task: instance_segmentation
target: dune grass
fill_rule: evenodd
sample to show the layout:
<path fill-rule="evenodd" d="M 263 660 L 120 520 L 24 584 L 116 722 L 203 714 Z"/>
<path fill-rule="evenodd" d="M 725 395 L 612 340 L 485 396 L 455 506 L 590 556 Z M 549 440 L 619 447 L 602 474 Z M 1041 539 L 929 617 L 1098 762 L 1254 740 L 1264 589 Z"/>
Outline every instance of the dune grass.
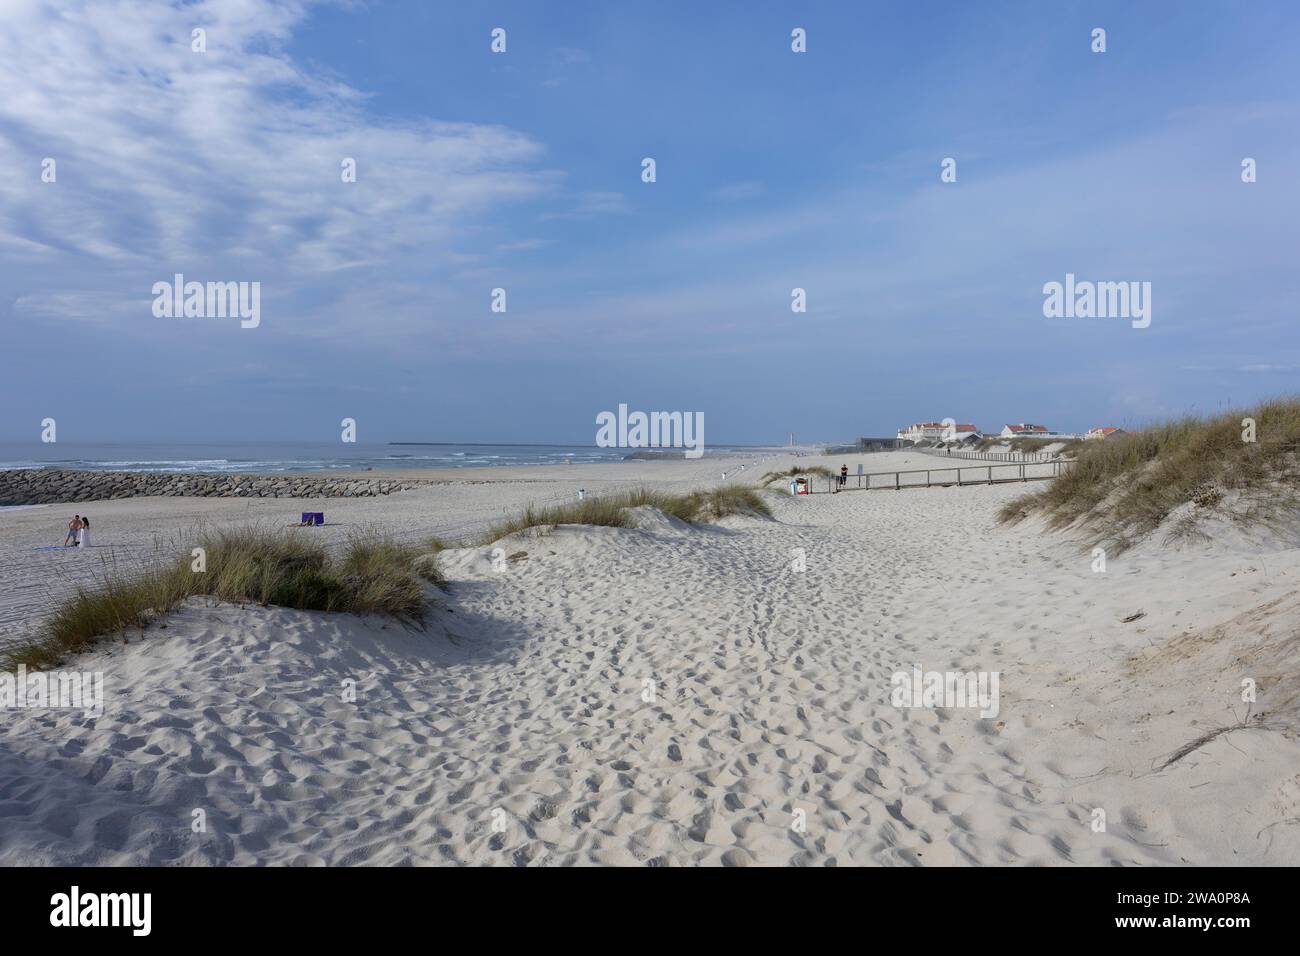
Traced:
<path fill-rule="evenodd" d="M 60 606 L 31 643 L 12 648 L 0 655 L 0 670 L 10 671 L 22 664 L 32 669 L 47 669 L 58 665 L 71 656 L 88 649 L 104 636 L 125 631 L 131 627 L 143 628 L 174 607 L 187 596 L 189 566 L 178 563 L 152 574 L 132 576 L 116 572 L 106 575 L 93 587 L 79 587 L 75 595 Z"/>
<path fill-rule="evenodd" d="M 1034 513 L 1044 516 L 1050 529 L 1077 527 L 1089 533 L 1093 544 L 1105 544 L 1117 554 L 1159 528 L 1175 511 L 1191 503 L 1195 514 L 1167 529 L 1174 538 L 1197 533 L 1198 517 L 1218 513 L 1246 524 L 1272 522 L 1297 514 L 1300 488 L 1297 454 L 1300 449 L 1300 399 L 1278 399 L 1244 410 L 1228 412 L 1209 418 L 1188 417 L 1104 440 L 1080 442 L 1074 466 L 1040 490 L 1015 499 L 1002 508 L 998 520 L 1013 524 Z M 1256 442 L 1243 441 L 1243 418 L 1256 422 Z M 1236 508 L 1229 513 L 1218 507 L 1230 500 Z"/>
<path fill-rule="evenodd" d="M 1055 445 L 1060 446 L 1054 454 L 1058 456 L 1072 456 L 1078 453 L 1084 446 L 1084 441 L 1080 439 L 1020 437 L 1001 440 L 1007 443 L 1010 451 L 1018 453 L 1035 454 L 1043 452 L 1049 447 Z"/>
<path fill-rule="evenodd" d="M 647 506 L 689 523 L 713 520 L 733 514 L 756 514 L 770 518 L 771 510 L 754 489 L 738 485 L 726 485 L 714 489 L 683 494 L 673 494 L 644 488 L 543 507 L 529 505 L 522 514 L 494 525 L 483 538 L 483 544 L 489 544 L 509 535 L 532 528 L 554 528 L 560 525 L 582 525 L 627 528 L 635 525 L 629 509 Z"/>
<path fill-rule="evenodd" d="M 974 451 L 994 451 L 1001 448 L 1011 452 L 1032 454 L 1044 451 L 1048 446 L 1055 445 L 1063 446 L 1056 452 L 1057 455 L 1072 456 L 1084 447 L 1084 440 L 1078 439 L 1023 437 L 1008 438 L 996 437 L 984 437 L 968 444 L 967 449 Z"/>
<path fill-rule="evenodd" d="M 423 559 L 424 552 L 420 547 L 399 543 L 387 537 L 367 536 L 350 542 L 339 564 L 338 570 L 346 601 L 346 610 L 352 613 L 375 613 L 419 620 L 426 607 L 424 582 L 445 586 L 436 559 L 429 561 Z"/>
<path fill-rule="evenodd" d="M 439 538 L 435 537 L 430 539 L 424 549 L 414 548 L 415 555 L 410 566 L 419 577 L 441 589 L 447 587 L 447 581 L 440 568 L 439 556 L 442 551 L 454 546 Z"/>
<path fill-rule="evenodd" d="M 833 478 L 834 474 L 828 467 L 816 465 L 810 465 L 801 467 L 792 467 L 784 471 L 771 471 L 764 474 L 759 480 L 760 486 L 766 486 L 779 479 L 787 479 L 792 477 L 814 475 Z"/>
<path fill-rule="evenodd" d="M 351 536 L 340 557 L 331 557 L 320 540 L 278 530 L 246 528 L 209 533 L 200 540 L 206 566 L 198 571 L 191 555 L 140 572 L 109 572 L 93 585 L 82 587 L 56 610 L 33 642 L 0 656 L 0 669 L 11 669 L 22 663 L 37 670 L 52 667 L 109 636 L 157 622 L 189 597 L 204 595 L 233 603 L 252 603 L 318 611 L 383 614 L 419 621 L 429 606 L 423 582 L 445 585 L 435 557 L 442 544 L 436 541 L 428 548 L 400 543 L 381 534 L 368 531 Z"/>
<path fill-rule="evenodd" d="M 691 516 L 683 520 L 694 522 L 701 520 L 715 520 L 734 514 L 755 514 L 768 518 L 772 517 L 771 509 L 753 488 L 735 485 L 727 485 L 701 492 L 695 492 L 686 496 L 687 506 L 691 511 Z"/>

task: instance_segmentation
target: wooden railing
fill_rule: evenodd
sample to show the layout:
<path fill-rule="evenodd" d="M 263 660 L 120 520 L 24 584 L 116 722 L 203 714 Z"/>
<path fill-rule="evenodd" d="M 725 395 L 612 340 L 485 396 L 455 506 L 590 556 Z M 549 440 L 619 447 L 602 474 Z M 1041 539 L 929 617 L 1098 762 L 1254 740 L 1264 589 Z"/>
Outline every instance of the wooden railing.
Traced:
<path fill-rule="evenodd" d="M 848 474 L 846 483 L 841 486 L 839 476 L 825 477 L 824 492 L 817 490 L 822 484 L 822 476 L 809 476 L 809 489 L 811 493 L 829 493 L 854 490 L 901 490 L 905 488 L 960 486 L 1044 480 L 1056 477 L 1073 463 L 1070 459 L 1054 459 L 972 466 L 955 466 L 947 468 L 914 469 L 864 474 Z M 1035 474 L 1030 470 L 1045 472 Z"/>
<path fill-rule="evenodd" d="M 925 448 L 913 448 L 907 450 L 943 458 L 958 458 L 970 460 L 995 461 L 1013 463 L 1030 463 L 1049 462 L 1057 459 L 1052 454 L 1044 452 L 992 452 Z"/>

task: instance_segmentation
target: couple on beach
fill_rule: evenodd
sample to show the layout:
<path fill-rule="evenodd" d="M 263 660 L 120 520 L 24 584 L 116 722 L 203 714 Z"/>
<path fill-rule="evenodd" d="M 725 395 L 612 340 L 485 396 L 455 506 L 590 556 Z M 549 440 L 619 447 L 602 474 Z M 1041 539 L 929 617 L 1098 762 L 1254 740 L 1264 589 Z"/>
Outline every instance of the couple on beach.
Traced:
<path fill-rule="evenodd" d="M 89 547 L 89 523 L 88 518 L 76 515 L 69 521 L 67 535 L 65 536 L 64 547 Z M 68 545 L 71 540 L 72 544 Z"/>

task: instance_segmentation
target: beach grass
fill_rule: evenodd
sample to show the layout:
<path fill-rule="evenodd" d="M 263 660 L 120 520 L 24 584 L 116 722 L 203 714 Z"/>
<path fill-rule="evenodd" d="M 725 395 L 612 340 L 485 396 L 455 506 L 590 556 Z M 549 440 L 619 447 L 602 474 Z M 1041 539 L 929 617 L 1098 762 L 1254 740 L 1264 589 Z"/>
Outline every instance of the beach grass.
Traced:
<path fill-rule="evenodd" d="M 401 543 L 374 531 L 351 535 L 340 556 L 332 557 L 319 540 L 283 531 L 251 527 L 208 533 L 200 541 L 206 567 L 199 571 L 191 554 L 140 572 L 110 571 L 93 584 L 81 587 L 56 609 L 33 641 L 0 655 L 0 669 L 11 669 L 22 663 L 33 669 L 47 669 L 113 635 L 154 624 L 190 597 L 207 596 L 233 603 L 245 603 L 341 613 L 378 613 L 411 620 L 421 620 L 430 604 L 423 582 L 446 586 L 437 562 L 438 541 L 428 548 Z"/>
<path fill-rule="evenodd" d="M 687 502 L 693 513 L 685 520 L 693 522 L 703 519 L 716 520 L 730 515 L 741 514 L 756 514 L 763 517 L 773 517 L 769 506 L 753 488 L 737 485 L 725 485 L 706 491 L 693 493 L 687 496 Z"/>
<path fill-rule="evenodd" d="M 779 479 L 784 479 L 801 476 L 816 475 L 830 478 L 834 476 L 832 470 L 824 466 L 814 465 L 799 467 L 792 467 L 783 471 L 771 471 L 764 474 L 759 480 L 760 486 L 766 486 Z"/>
<path fill-rule="evenodd" d="M 1105 544 L 1117 554 L 1161 527 L 1175 511 L 1192 504 L 1192 512 L 1166 530 L 1175 538 L 1197 534 L 1198 518 L 1218 513 L 1244 524 L 1267 524 L 1300 514 L 1300 398 L 1285 398 L 1206 418 L 1190 416 L 1102 440 L 1081 442 L 1074 465 L 1041 490 L 1014 499 L 1000 510 L 999 521 L 1013 524 L 1033 514 L 1042 515 L 1050 529 L 1080 528 L 1089 534 L 1091 544 Z M 1243 440 L 1245 419 L 1255 421 L 1255 442 Z M 1226 503 L 1233 506 L 1230 512 L 1220 508 Z"/>
<path fill-rule="evenodd" d="M 107 574 L 93 586 L 79 586 L 73 596 L 60 604 L 33 641 L 10 648 L 0 655 L 0 670 L 11 671 L 19 665 L 38 670 L 57 666 L 69 657 L 87 650 L 105 636 L 123 632 L 132 627 L 143 628 L 173 608 L 188 595 L 190 586 L 188 564 L 178 564 L 159 569 L 156 573 L 128 575 L 120 572 Z"/>
<path fill-rule="evenodd" d="M 971 443 L 968 450 L 977 451 L 988 451 L 1001 447 L 1011 452 L 1030 454 L 1038 453 L 1054 445 L 1061 446 L 1053 453 L 1058 456 L 1073 456 L 1086 445 L 1084 440 L 1076 438 L 1067 439 L 1060 438 L 1019 437 L 1013 438 L 985 437 Z"/>
<path fill-rule="evenodd" d="M 736 514 L 754 514 L 770 518 L 771 510 L 755 489 L 739 485 L 725 485 L 707 491 L 673 494 L 644 488 L 542 507 L 529 505 L 523 513 L 493 526 L 485 535 L 482 543 L 489 544 L 509 535 L 533 528 L 553 528 L 563 525 L 582 525 L 625 528 L 635 526 L 629 510 L 640 507 L 650 507 L 689 523 L 697 523 Z"/>
<path fill-rule="evenodd" d="M 1060 446 L 1054 454 L 1061 455 L 1075 455 L 1084 445 L 1084 441 L 1079 439 L 1019 437 L 1008 440 L 1008 446 L 1011 452 L 1031 454 L 1040 453 L 1053 445 Z"/>

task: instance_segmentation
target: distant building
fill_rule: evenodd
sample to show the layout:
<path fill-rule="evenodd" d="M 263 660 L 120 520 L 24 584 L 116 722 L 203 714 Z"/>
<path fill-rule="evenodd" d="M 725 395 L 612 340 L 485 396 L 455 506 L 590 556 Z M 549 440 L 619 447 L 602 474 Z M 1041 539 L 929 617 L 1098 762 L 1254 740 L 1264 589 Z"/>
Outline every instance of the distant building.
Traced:
<path fill-rule="evenodd" d="M 902 443 L 898 438 L 878 437 L 859 437 L 857 444 L 857 449 L 863 451 L 880 451 L 898 448 Z"/>
<path fill-rule="evenodd" d="M 1098 427 L 1089 429 L 1087 433 L 1082 437 L 1086 440 L 1103 439 L 1109 438 L 1116 435 L 1120 435 L 1126 433 L 1123 429 L 1116 427 Z"/>
<path fill-rule="evenodd" d="M 898 430 L 897 437 L 899 442 L 944 441 L 965 440 L 972 435 L 978 437 L 980 433 L 974 424 L 955 424 L 931 421 L 927 422 L 915 423 Z"/>
<path fill-rule="evenodd" d="M 1000 433 L 1001 438 L 1019 438 L 1023 437 L 1042 438 L 1058 437 L 1055 433 L 1050 431 L 1046 426 L 1025 423 L 1005 425 Z"/>
<path fill-rule="evenodd" d="M 915 423 L 898 430 L 897 437 L 900 441 L 918 442 L 924 440 L 930 440 L 935 441 L 939 440 L 946 426 L 941 422 L 927 422 Z"/>

